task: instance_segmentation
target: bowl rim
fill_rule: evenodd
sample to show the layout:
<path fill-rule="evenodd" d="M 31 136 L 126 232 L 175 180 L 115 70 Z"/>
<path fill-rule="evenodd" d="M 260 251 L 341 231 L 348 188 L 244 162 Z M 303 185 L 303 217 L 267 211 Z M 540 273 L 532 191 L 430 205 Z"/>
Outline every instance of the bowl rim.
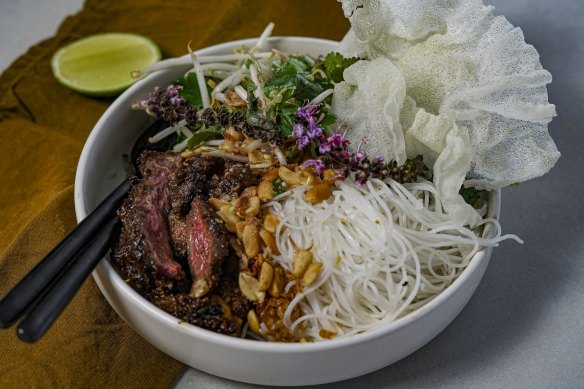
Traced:
<path fill-rule="evenodd" d="M 273 342 L 265 342 L 220 334 L 196 326 L 178 319 L 154 305 L 127 284 L 115 270 L 108 259 L 109 253 L 101 261 L 98 267 L 101 273 L 94 269 L 93 276 L 103 294 L 102 283 L 108 284 L 137 305 L 143 311 L 166 327 L 183 332 L 191 336 L 226 347 L 234 347 L 240 350 L 271 353 L 303 353 L 339 349 L 376 340 L 400 329 L 428 315 L 459 290 L 478 270 L 482 261 L 489 261 L 491 248 L 482 248 L 471 259 L 468 265 L 456 279 L 442 292 L 430 302 L 414 311 L 371 332 L 359 334 L 351 337 L 323 342 L 295 343 Z M 122 101 L 126 97 L 141 89 L 144 84 L 159 72 L 155 72 L 138 81 L 118 97 L 104 112 L 93 128 L 85 143 L 79 159 L 75 177 L 74 192 L 75 213 L 78 223 L 88 215 L 87 206 L 83 190 L 87 178 L 85 174 L 87 168 L 90 151 L 99 135 L 101 129 L 120 108 L 124 108 Z M 316 43 L 337 45 L 337 41 L 325 39 L 297 36 L 274 36 L 269 38 L 269 42 L 276 43 L 280 41 L 294 41 L 305 44 Z M 206 47 L 196 51 L 197 55 L 204 55 L 206 51 L 219 51 L 242 45 L 255 43 L 257 37 L 226 42 Z M 488 212 L 487 216 L 498 220 L 500 215 L 501 191 L 496 189 L 488 194 Z M 483 236 L 492 237 L 494 230 L 491 224 L 487 224 Z"/>

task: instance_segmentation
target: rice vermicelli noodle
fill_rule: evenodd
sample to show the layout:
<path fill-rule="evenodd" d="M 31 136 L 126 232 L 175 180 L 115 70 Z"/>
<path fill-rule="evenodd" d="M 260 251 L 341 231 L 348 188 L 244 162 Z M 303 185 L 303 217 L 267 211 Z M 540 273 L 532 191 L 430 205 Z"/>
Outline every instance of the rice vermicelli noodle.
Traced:
<path fill-rule="evenodd" d="M 317 281 L 297 294 L 284 313 L 284 324 L 292 331 L 300 332 L 317 341 L 328 337 L 321 332 L 322 328 L 339 338 L 370 331 L 407 314 L 428 303 L 453 282 L 481 248 L 498 246 L 500 240 L 509 239 L 521 240 L 514 235 L 501 235 L 501 226 L 495 219 L 485 217 L 479 227 L 471 230 L 445 212 L 434 184 L 428 181 L 402 185 L 392 180 L 383 182 L 374 178 L 361 187 L 350 180 L 338 183 L 329 201 L 314 205 L 307 202 L 304 195 L 305 187 L 300 187 L 287 192 L 267 204 L 282 221 L 275 235 L 281 255 L 273 257 L 274 261 L 291 271 L 295 248 L 312 246 L 313 256 L 323 263 L 323 269 Z M 495 229 L 491 238 L 482 238 L 477 235 L 486 227 Z M 298 305 L 303 313 L 297 320 L 292 321 L 292 311 Z M 481 212 L 486 214 L 486 203 Z"/>

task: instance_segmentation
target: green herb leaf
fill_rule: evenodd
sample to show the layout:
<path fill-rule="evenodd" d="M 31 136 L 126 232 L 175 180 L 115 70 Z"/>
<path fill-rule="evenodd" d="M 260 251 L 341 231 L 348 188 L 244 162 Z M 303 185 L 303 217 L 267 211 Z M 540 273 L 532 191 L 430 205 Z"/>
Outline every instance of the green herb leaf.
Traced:
<path fill-rule="evenodd" d="M 290 56 L 288 59 L 287 63 L 293 64 L 296 69 L 297 73 L 306 73 L 309 69 L 310 65 L 306 59 L 305 57 L 299 56 Z"/>
<path fill-rule="evenodd" d="M 283 134 L 287 136 L 291 135 L 293 126 L 295 122 L 295 116 L 297 108 L 295 107 L 285 107 L 280 111 L 279 116 L 279 127 Z"/>
<path fill-rule="evenodd" d="M 264 91 L 266 95 L 270 94 L 272 90 L 276 89 L 293 88 L 296 83 L 297 70 L 295 66 L 289 62 L 285 62 L 279 69 L 275 71 L 273 75 L 266 83 L 264 87 Z"/>
<path fill-rule="evenodd" d="M 284 104 L 290 97 L 294 97 L 300 100 L 310 100 L 322 93 L 324 89 L 319 82 L 313 80 L 313 78 L 309 73 L 309 65 L 303 57 L 290 57 L 289 60 L 274 67 L 274 72 L 272 77 L 266 83 L 264 87 L 264 91 L 267 96 L 270 96 L 274 90 L 294 90 L 294 93 L 287 99 L 281 99 Z"/>
<path fill-rule="evenodd" d="M 250 57 L 250 59 L 248 59 L 245 63 L 246 68 L 248 68 L 248 70 L 253 63 L 253 61 Z"/>
<path fill-rule="evenodd" d="M 322 120 L 319 125 L 323 128 L 326 129 L 335 124 L 337 119 L 337 117 L 335 114 L 328 112 L 327 112 Z"/>
<path fill-rule="evenodd" d="M 213 131 L 200 131 L 193 134 L 193 136 L 188 140 L 187 145 L 187 149 L 192 149 L 198 146 L 202 143 L 206 141 L 211 137 L 221 135 L 217 132 Z"/>
<path fill-rule="evenodd" d="M 196 107 L 201 107 L 203 106 L 201 94 L 196 74 L 192 73 L 188 73 L 188 74 L 178 79 L 177 83 L 183 86 L 183 89 L 178 94 L 186 101 L 192 105 Z"/>
<path fill-rule="evenodd" d="M 347 58 L 343 57 L 340 53 L 329 53 L 326 57 L 324 62 L 325 72 L 330 79 L 336 83 L 338 83 L 344 80 L 343 75 L 344 70 L 359 60 L 359 58 L 355 57 Z"/>
<path fill-rule="evenodd" d="M 295 80 L 296 84 L 296 90 L 294 96 L 295 97 L 300 100 L 312 100 L 317 96 L 324 91 L 322 86 L 318 83 L 313 81 L 308 80 L 304 75 L 297 75 Z"/>

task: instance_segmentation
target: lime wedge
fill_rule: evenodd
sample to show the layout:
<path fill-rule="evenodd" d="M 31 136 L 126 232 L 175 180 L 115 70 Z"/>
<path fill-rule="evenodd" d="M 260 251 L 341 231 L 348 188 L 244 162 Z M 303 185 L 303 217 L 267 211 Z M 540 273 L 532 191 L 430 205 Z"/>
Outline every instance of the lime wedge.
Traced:
<path fill-rule="evenodd" d="M 60 83 L 74 90 L 84 94 L 95 96 L 112 96 L 120 93 L 136 81 L 131 76 L 131 72 L 142 69 L 161 59 L 160 50 L 153 41 L 143 36 L 127 33 L 105 33 L 90 36 L 74 42 L 58 50 L 52 57 L 51 64 L 53 74 Z"/>

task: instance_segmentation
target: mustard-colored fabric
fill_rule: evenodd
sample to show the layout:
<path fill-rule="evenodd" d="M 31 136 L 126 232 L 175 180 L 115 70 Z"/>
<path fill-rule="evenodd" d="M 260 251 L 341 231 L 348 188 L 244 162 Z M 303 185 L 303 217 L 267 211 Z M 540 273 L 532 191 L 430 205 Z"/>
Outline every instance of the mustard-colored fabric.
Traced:
<path fill-rule="evenodd" d="M 184 55 L 188 41 L 195 49 L 226 41 L 257 36 L 270 21 L 276 22 L 275 35 L 312 36 L 339 40 L 349 27 L 336 0 L 230 0 L 226 1 L 128 0 L 88 0 L 81 12 L 66 19 L 54 37 L 38 44 L 11 65 L 0 78 L 0 295 L 4 295 L 30 268 L 76 225 L 73 204 L 73 187 L 76 165 L 85 140 L 93 126 L 112 100 L 85 97 L 62 86 L 52 77 L 49 64 L 52 54 L 62 45 L 88 35 L 101 32 L 131 32 L 148 36 L 157 43 L 166 57 Z M 40 342 L 33 345 L 22 343 L 16 337 L 14 328 L 0 330 L 0 388 L 36 387 L 41 388 L 107 388 L 114 387 L 127 388 L 170 387 L 183 365 L 160 352 L 137 335 L 114 313 L 90 277 L 59 319 Z"/>

